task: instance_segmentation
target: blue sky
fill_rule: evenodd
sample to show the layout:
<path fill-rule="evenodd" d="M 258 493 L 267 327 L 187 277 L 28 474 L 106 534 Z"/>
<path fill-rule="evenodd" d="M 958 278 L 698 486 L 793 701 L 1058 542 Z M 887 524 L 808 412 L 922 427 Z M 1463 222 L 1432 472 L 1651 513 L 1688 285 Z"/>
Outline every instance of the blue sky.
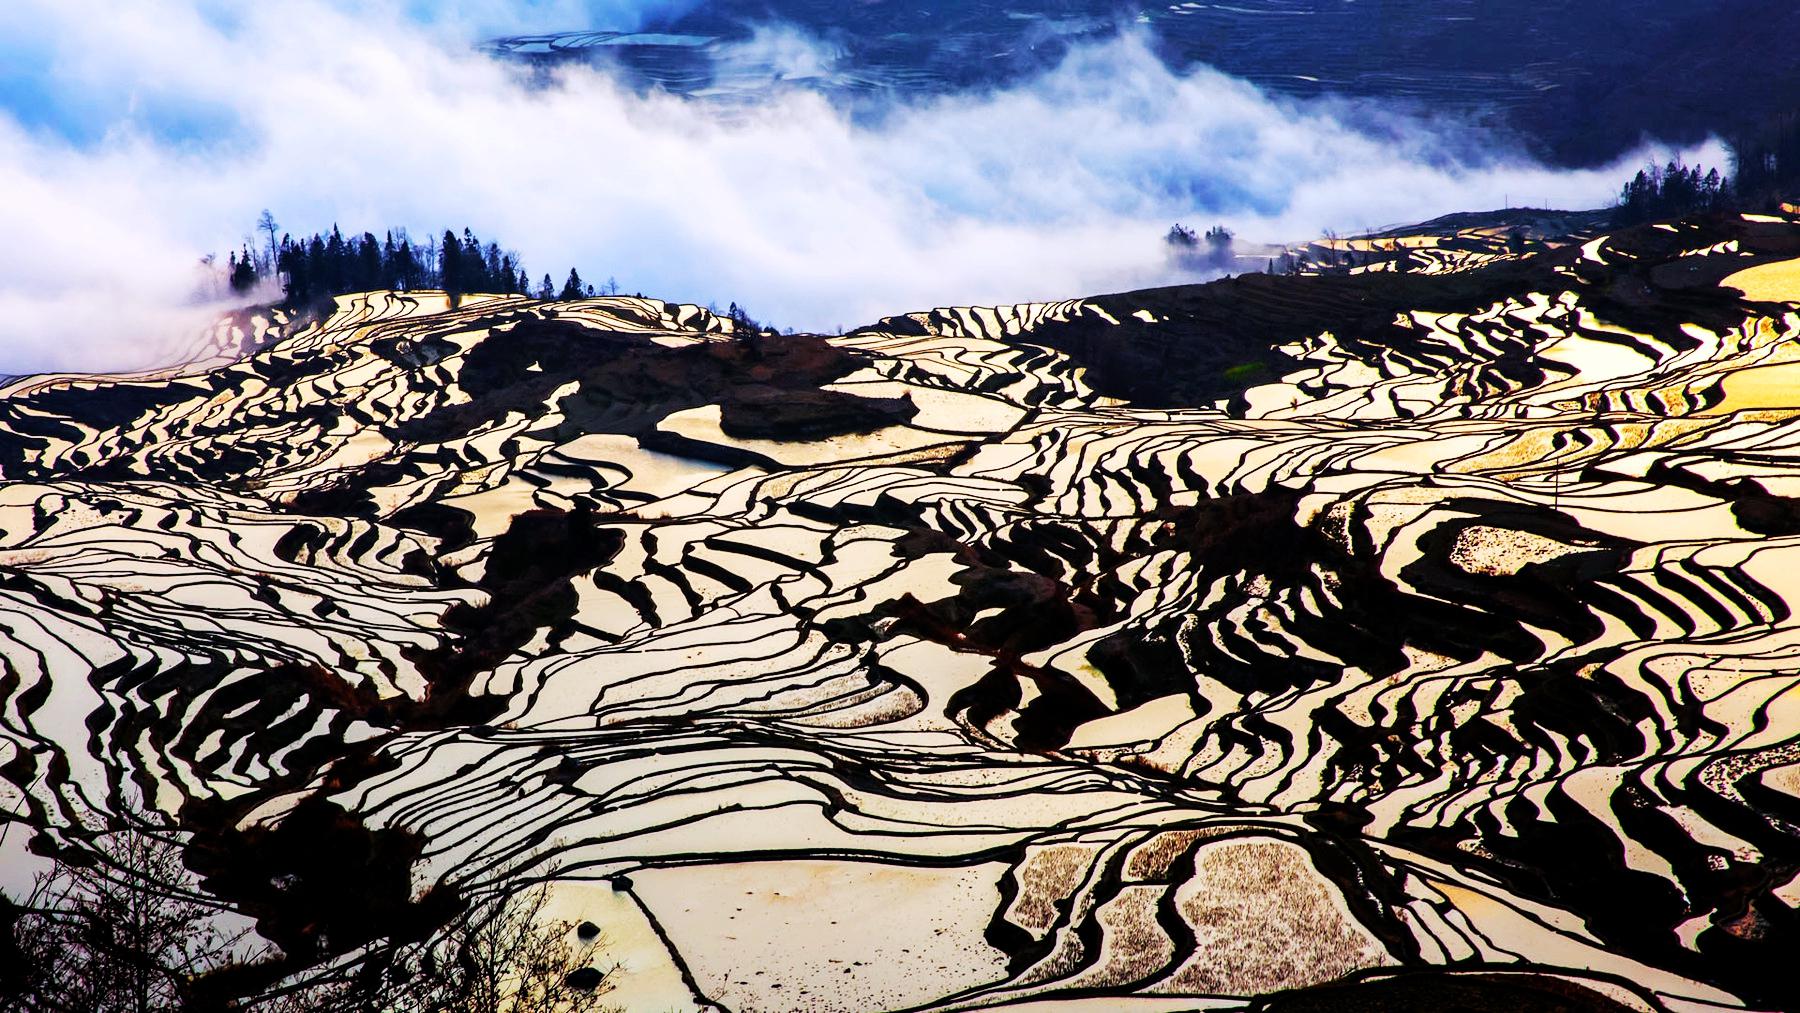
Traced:
<path fill-rule="evenodd" d="M 82 145 L 95 144 L 112 131 L 127 127 L 170 144 L 201 144 L 239 139 L 246 127 L 227 102 L 161 88 L 154 77 L 134 75 L 129 67 L 108 67 L 87 57 L 85 31 L 65 31 L 64 21 L 39 17 L 45 6 L 38 0 L 13 0 L 0 6 L 0 110 L 17 124 Z M 474 41 L 499 35 L 603 27 L 630 30 L 691 8 L 698 0 L 407 0 L 396 5 L 376 0 L 327 0 L 328 5 L 346 13 L 368 15 L 376 24 L 403 25 L 450 40 Z M 233 0 L 193 0 L 182 5 L 218 44 L 259 44 L 244 17 L 244 5 Z M 276 58 L 304 59 L 303 54 L 276 54 Z M 123 0 L 116 10 L 135 6 L 134 0 Z"/>

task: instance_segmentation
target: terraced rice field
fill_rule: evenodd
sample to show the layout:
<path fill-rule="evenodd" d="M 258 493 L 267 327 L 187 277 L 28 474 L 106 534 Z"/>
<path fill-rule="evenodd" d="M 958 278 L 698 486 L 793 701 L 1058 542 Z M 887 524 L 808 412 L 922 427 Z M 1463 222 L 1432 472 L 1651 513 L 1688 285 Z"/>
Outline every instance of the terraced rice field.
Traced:
<path fill-rule="evenodd" d="M 1800 934 L 1800 431 L 1800 222 L 1719 218 L 1608 235 L 1523 257 L 1431 259 L 1437 271 L 1235 281 L 1050 304 L 910 313 L 839 337 L 746 335 L 702 309 L 628 297 L 565 303 L 405 292 L 345 297 L 325 320 L 247 319 L 223 326 L 210 359 L 163 375 L 21 379 L 0 400 L 0 803 L 18 825 L 3 847 L 77 841 L 113 813 L 163 813 L 191 833 L 189 862 L 287 951 L 328 961 L 403 923 L 429 922 L 435 897 L 507 890 L 533 869 L 559 867 L 555 913 L 601 924 L 627 968 L 617 998 L 627 1009 L 836 1010 L 1335 1008 L 1329 1002 L 1478 995 L 1493 1008 L 1700 1011 L 1792 1008 L 1800 993 L 1782 963 Z"/>

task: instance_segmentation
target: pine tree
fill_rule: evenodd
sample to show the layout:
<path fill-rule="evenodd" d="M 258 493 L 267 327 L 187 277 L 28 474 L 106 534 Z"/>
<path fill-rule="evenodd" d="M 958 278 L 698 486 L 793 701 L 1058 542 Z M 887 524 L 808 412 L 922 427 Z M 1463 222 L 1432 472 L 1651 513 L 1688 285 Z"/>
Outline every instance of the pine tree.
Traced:
<path fill-rule="evenodd" d="M 460 263 L 462 292 L 484 292 L 492 290 L 480 242 L 466 226 L 463 232 Z"/>
<path fill-rule="evenodd" d="M 231 290 L 238 295 L 246 294 L 255 288 L 258 280 L 253 258 L 246 244 L 241 256 L 235 253 L 230 255 L 228 263 L 228 280 Z"/>
<path fill-rule="evenodd" d="M 284 234 L 281 240 L 277 261 L 277 268 L 285 277 L 285 294 L 289 303 L 298 303 L 303 299 L 306 282 L 305 249 L 293 243 L 291 236 Z"/>
<path fill-rule="evenodd" d="M 398 253 L 392 230 L 387 230 L 381 252 L 382 276 L 381 283 L 382 287 L 391 290 L 398 290 L 403 287 L 398 259 Z"/>
<path fill-rule="evenodd" d="M 419 288 L 423 277 L 423 270 L 419 264 L 408 239 L 403 238 L 396 254 L 396 273 L 401 287 L 407 290 L 413 290 Z"/>
<path fill-rule="evenodd" d="M 483 291 L 504 292 L 511 281 L 511 271 L 497 244 L 490 241 L 486 246 L 483 254 L 484 276 L 484 284 Z"/>
<path fill-rule="evenodd" d="M 327 258 L 327 247 L 322 237 L 315 233 L 308 244 L 308 284 L 303 294 L 304 299 L 310 302 L 330 293 L 330 267 Z"/>
<path fill-rule="evenodd" d="M 1700 166 L 1689 167 L 1676 158 L 1663 166 L 1650 165 L 1639 171 L 1622 189 L 1614 217 L 1616 225 L 1633 225 L 1661 218 L 1671 218 L 1699 211 L 1719 210 L 1727 205 L 1731 183 L 1714 168 L 1702 173 Z"/>
<path fill-rule="evenodd" d="M 358 245 L 355 264 L 354 291 L 373 291 L 385 287 L 381 246 L 373 234 L 365 231 Z"/>
<path fill-rule="evenodd" d="M 549 275 L 534 289 L 517 253 L 503 250 L 497 242 L 482 243 L 470 229 L 444 231 L 441 241 L 414 248 L 404 229 L 388 229 L 382 239 L 367 231 L 346 237 L 337 224 L 328 232 L 301 239 L 284 234 L 268 256 L 250 249 L 253 241 L 247 239 L 241 251 L 231 253 L 224 279 L 237 291 L 247 291 L 272 274 L 280 272 L 289 306 L 307 305 L 329 297 L 354 292 L 442 287 L 455 305 L 463 295 L 477 293 L 535 296 L 549 301 L 559 294 Z M 617 290 L 617 281 L 611 279 L 601 288 L 585 283 L 573 268 L 560 298 L 577 299 Z"/>
<path fill-rule="evenodd" d="M 326 242 L 327 275 L 328 287 L 326 294 L 333 295 L 341 294 L 349 290 L 350 272 L 349 251 L 338 227 L 335 223 L 329 238 Z"/>
<path fill-rule="evenodd" d="M 439 255 L 440 287 L 455 300 L 465 289 L 462 250 L 462 246 L 453 231 L 445 230 Z"/>

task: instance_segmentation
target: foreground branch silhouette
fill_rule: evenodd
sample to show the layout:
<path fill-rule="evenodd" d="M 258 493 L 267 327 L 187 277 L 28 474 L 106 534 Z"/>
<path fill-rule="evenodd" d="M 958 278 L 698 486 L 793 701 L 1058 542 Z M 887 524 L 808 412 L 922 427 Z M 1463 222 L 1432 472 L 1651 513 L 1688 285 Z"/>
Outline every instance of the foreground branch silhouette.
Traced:
<path fill-rule="evenodd" d="M 96 836 L 91 852 L 60 854 L 22 902 L 0 897 L 0 1005 L 20 1013 L 159 1013 L 211 1009 L 283 1013 L 605 1013 L 604 997 L 615 988 L 618 966 L 591 962 L 606 950 L 606 940 L 589 925 L 578 935 L 571 923 L 544 921 L 549 889 L 540 886 L 475 902 L 427 944 L 375 947 L 347 965 L 307 974 L 255 994 L 219 998 L 219 981 L 275 962 L 279 955 L 232 914 L 199 892 L 196 877 L 183 865 L 180 841 L 162 832 L 134 828 Z"/>

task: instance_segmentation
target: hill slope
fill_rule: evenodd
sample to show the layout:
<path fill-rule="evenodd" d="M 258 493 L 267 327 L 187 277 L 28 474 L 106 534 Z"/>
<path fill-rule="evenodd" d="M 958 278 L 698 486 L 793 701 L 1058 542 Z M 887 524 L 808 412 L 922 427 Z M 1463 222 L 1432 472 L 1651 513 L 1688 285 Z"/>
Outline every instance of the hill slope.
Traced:
<path fill-rule="evenodd" d="M 1043 305 L 912 313 L 842 337 L 747 335 L 700 309 L 625 297 L 568 303 L 381 293 L 345 298 L 323 322 L 263 321 L 255 352 L 171 377 L 20 380 L 0 403 L 0 795 L 48 851 L 116 812 L 165 811 L 193 833 L 188 863 L 300 962 L 429 923 L 445 893 L 505 889 L 495 870 L 524 859 L 563 867 L 559 904 L 605 926 L 626 954 L 635 1002 L 752 1010 L 967 1009 L 1045 998 L 1174 1010 L 1347 981 L 1361 993 L 1288 993 L 1276 1008 L 1439 1008 L 1722 1009 L 1791 1007 L 1800 996 L 1779 964 L 1800 933 L 1800 727 L 1792 715 L 1800 543 L 1800 301 L 1761 302 L 1800 250 L 1800 222 L 1723 218 L 1646 228 L 1458 273 L 1262 277 Z"/>

